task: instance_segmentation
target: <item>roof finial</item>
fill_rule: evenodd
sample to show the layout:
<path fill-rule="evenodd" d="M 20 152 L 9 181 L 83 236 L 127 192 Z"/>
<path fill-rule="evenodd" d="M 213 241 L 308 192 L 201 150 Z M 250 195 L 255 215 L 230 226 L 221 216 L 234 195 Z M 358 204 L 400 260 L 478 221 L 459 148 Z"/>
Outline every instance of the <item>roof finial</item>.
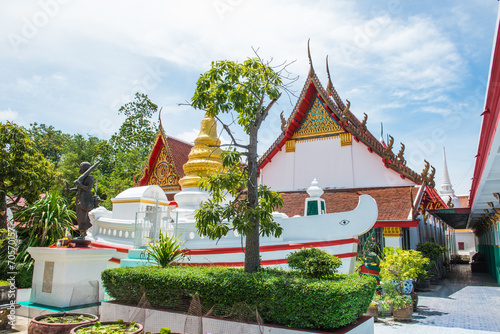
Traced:
<path fill-rule="evenodd" d="M 308 56 L 310 65 L 309 76 L 313 76 L 314 75 L 314 71 L 312 61 L 310 50 L 310 39 L 308 39 L 308 45 L 307 43 L 308 51 Z"/>
<path fill-rule="evenodd" d="M 333 87 L 333 85 L 331 79 L 329 68 L 328 59 L 328 54 L 326 57 L 326 68 L 328 77 L 327 90 L 328 91 L 332 89 Z"/>
<path fill-rule="evenodd" d="M 161 107 L 159 111 L 159 115 L 158 117 L 159 123 L 159 127 L 162 128 L 161 116 L 161 112 L 163 107 Z"/>

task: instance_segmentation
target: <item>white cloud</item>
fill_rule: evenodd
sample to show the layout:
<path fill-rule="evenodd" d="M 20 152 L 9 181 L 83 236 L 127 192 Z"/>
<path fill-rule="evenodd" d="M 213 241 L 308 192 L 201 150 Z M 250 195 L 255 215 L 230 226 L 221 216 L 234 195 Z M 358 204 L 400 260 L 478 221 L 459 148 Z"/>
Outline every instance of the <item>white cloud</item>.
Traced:
<path fill-rule="evenodd" d="M 182 140 L 189 143 L 193 144 L 195 139 L 198 137 L 200 130 L 201 129 L 194 129 L 194 128 L 189 131 L 185 132 L 183 132 L 172 136 L 178 139 Z"/>
<path fill-rule="evenodd" d="M 14 111 L 13 112 L 10 108 L 6 110 L 0 110 L 0 122 L 10 121 L 13 122 L 18 118 L 18 113 Z"/>

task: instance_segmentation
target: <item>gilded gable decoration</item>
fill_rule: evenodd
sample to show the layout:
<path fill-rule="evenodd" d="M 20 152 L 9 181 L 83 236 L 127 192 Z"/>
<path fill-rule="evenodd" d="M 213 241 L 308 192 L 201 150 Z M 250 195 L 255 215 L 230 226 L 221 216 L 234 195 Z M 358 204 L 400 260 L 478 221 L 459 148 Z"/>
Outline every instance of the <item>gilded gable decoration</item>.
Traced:
<path fill-rule="evenodd" d="M 286 142 L 286 151 L 287 153 L 294 152 L 295 152 L 295 140 L 290 140 Z"/>
<path fill-rule="evenodd" d="M 152 171 L 151 175 L 147 183 L 149 185 L 157 185 L 161 187 L 164 191 L 174 191 L 179 189 L 178 178 L 175 167 L 174 162 L 165 145 L 162 147 Z"/>
<path fill-rule="evenodd" d="M 298 139 L 339 134 L 344 132 L 342 128 L 328 112 L 321 102 L 321 100 L 317 97 L 316 97 L 311 108 L 305 117 L 301 125 L 295 132 L 291 139 Z"/>

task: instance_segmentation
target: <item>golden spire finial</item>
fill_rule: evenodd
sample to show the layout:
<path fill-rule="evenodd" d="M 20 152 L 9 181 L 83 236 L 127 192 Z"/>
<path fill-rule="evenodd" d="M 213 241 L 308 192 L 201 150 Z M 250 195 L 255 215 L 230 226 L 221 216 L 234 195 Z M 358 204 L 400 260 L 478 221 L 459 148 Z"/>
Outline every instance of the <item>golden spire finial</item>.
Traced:
<path fill-rule="evenodd" d="M 183 168 L 185 176 L 178 181 L 182 188 L 182 189 L 196 187 L 201 177 L 206 177 L 209 173 L 221 168 L 222 166 L 222 162 L 220 146 L 220 141 L 217 136 L 216 120 L 206 113 L 201 122 L 201 126 L 199 134 L 195 141 L 194 147 L 192 148 L 188 157 L 188 161 L 184 164 Z"/>

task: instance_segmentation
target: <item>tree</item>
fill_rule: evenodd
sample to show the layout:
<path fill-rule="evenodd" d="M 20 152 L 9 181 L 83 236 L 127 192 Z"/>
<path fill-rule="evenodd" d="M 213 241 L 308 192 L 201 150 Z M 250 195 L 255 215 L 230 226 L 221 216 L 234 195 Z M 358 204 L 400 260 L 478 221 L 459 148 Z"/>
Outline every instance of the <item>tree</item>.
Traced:
<path fill-rule="evenodd" d="M 57 168 L 63 154 L 63 149 L 64 145 L 71 137 L 67 134 L 62 133 L 62 131 L 56 129 L 51 125 L 48 126 L 44 124 L 39 125 L 35 122 L 30 124 L 31 128 L 29 131 L 30 136 L 35 143 L 36 147 L 40 153 L 44 155 L 46 159 L 53 163 L 55 166 Z"/>
<path fill-rule="evenodd" d="M 25 199 L 29 202 L 33 202 L 38 199 L 41 193 L 55 183 L 56 177 L 53 167 L 49 161 L 36 149 L 36 145 L 30 137 L 28 132 L 22 127 L 10 122 L 5 123 L 0 123 L 0 224 L 0 229 L 6 228 L 7 222 L 6 211 L 8 207 L 12 207 L 17 205 L 21 198 Z"/>
<path fill-rule="evenodd" d="M 118 113 L 127 116 L 117 133 L 112 136 L 110 141 L 116 153 L 115 179 L 125 180 L 132 186 L 134 179 L 140 176 L 141 169 L 149 153 L 150 149 L 154 142 L 157 131 L 157 125 L 149 120 L 158 110 L 158 106 L 151 101 L 146 94 L 136 93 L 133 101 L 126 104 L 119 109 Z"/>
<path fill-rule="evenodd" d="M 146 157 L 155 138 L 157 128 L 155 123 L 149 120 L 158 110 L 158 106 L 151 101 L 146 94 L 136 92 L 134 100 L 119 108 L 118 113 L 126 116 L 125 120 L 117 132 L 111 138 L 111 142 L 117 151 L 128 152 L 138 149 L 141 154 Z"/>
<path fill-rule="evenodd" d="M 217 118 L 231 138 L 233 148 L 223 153 L 223 162 L 224 170 L 208 177 L 200 186 L 210 192 L 212 198 L 201 206 L 195 215 L 198 232 L 213 239 L 226 235 L 231 228 L 230 220 L 233 228 L 246 237 L 245 264 L 245 272 L 255 272 L 260 267 L 259 244 L 259 235 L 278 236 L 282 233 L 281 227 L 273 221 L 272 214 L 273 209 L 284 205 L 280 195 L 265 186 L 257 186 L 257 146 L 259 129 L 268 115 L 270 110 L 280 96 L 280 90 L 284 89 L 282 72 L 287 66 L 282 66 L 278 72 L 258 58 L 249 58 L 243 63 L 225 60 L 217 62 L 198 79 L 195 93 L 191 101 L 193 107 L 204 110 L 211 116 Z M 218 116 L 223 113 L 231 113 L 248 137 L 248 145 L 238 144 L 229 125 L 224 123 Z M 234 198 L 228 206 L 222 206 L 226 188 Z M 242 165 L 240 161 L 241 154 L 246 157 L 246 164 Z"/>

